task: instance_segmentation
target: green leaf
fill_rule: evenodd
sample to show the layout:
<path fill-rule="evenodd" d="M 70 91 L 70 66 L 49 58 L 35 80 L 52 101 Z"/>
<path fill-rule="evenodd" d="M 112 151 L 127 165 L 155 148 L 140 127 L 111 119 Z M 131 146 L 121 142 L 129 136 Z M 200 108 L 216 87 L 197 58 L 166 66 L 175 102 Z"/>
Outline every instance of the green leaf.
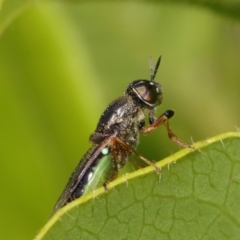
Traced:
<path fill-rule="evenodd" d="M 122 177 L 109 184 L 110 191 L 106 192 L 102 188 L 75 201 L 64 207 L 53 216 L 35 239 L 106 239 L 232 239 L 237 239 L 240 235 L 240 174 L 240 133 L 227 133 L 212 138 L 205 141 L 194 144 L 196 149 L 194 152 L 188 149 L 184 149 L 173 155 L 157 163 L 158 166 L 163 168 L 160 180 L 151 167 L 144 168 Z"/>

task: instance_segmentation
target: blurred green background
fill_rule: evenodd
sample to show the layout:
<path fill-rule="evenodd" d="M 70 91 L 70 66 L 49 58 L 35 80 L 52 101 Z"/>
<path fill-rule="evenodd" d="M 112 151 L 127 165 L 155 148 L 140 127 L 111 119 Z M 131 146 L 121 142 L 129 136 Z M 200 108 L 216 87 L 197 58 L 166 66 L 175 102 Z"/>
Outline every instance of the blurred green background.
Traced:
<path fill-rule="evenodd" d="M 203 8 L 178 5 L 171 5 L 128 3 L 96 3 L 66 4 L 54 2 L 50 4 L 35 4 L 22 9 L 19 15 L 18 5 L 12 14 L 10 7 L 9 21 L 1 35 L 0 48 L 0 116 L 1 120 L 0 131 L 0 152 L 1 156 L 0 167 L 1 211 L 0 239 L 32 239 L 48 219 L 55 203 L 78 161 L 90 146 L 88 138 L 95 128 L 101 114 L 110 101 L 123 94 L 127 86 L 131 81 L 142 78 L 149 79 L 149 56 L 155 61 L 162 54 L 162 61 L 156 80 L 162 84 L 164 92 L 163 104 L 158 108 L 158 115 L 169 109 L 175 110 L 176 114 L 171 121 L 172 130 L 185 142 L 198 141 L 223 132 L 234 131 L 239 127 L 240 77 L 240 28 L 237 22 Z M 176 151 L 180 148 L 167 139 L 166 130 L 162 127 L 150 135 L 142 138 L 137 151 L 149 159 L 159 160 Z M 19 17 L 11 18 L 17 11 Z"/>

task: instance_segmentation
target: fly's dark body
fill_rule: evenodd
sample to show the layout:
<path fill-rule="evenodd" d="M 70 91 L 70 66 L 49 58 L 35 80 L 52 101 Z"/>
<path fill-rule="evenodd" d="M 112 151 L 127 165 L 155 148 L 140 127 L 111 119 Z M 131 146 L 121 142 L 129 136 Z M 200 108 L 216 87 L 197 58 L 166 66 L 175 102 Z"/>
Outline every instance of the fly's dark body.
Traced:
<path fill-rule="evenodd" d="M 160 63 L 160 57 L 154 70 L 150 63 L 151 73 L 151 80 L 137 80 L 130 83 L 123 96 L 116 99 L 106 109 L 101 116 L 95 132 L 89 137 L 93 145 L 81 160 L 72 175 L 65 189 L 59 199 L 54 209 L 54 212 L 66 204 L 88 192 L 90 185 L 93 189 L 101 183 L 106 189 L 107 184 L 117 176 L 118 171 L 126 162 L 130 154 L 134 153 L 141 159 L 154 167 L 157 172 L 160 172 L 157 166 L 137 153 L 135 149 L 138 143 L 140 134 L 146 134 L 155 130 L 159 125 L 164 124 L 167 129 L 169 137 L 180 145 L 186 147 L 191 147 L 179 140 L 169 127 L 168 121 L 174 114 L 173 110 L 168 110 L 158 118 L 155 115 L 155 110 L 157 106 L 161 104 L 163 94 L 160 84 L 154 81 L 155 76 Z M 145 126 L 145 117 L 148 116 L 149 125 Z"/>
<path fill-rule="evenodd" d="M 117 132 L 117 137 L 129 145 L 135 148 L 137 145 L 139 137 L 139 133 L 145 125 L 145 111 L 144 113 L 145 108 L 142 104 L 138 104 L 138 101 L 134 102 L 133 98 L 128 95 L 119 98 L 112 102 L 102 115 L 95 131 L 90 137 L 90 139 L 93 143 L 98 144 L 102 141 L 105 137 Z"/>

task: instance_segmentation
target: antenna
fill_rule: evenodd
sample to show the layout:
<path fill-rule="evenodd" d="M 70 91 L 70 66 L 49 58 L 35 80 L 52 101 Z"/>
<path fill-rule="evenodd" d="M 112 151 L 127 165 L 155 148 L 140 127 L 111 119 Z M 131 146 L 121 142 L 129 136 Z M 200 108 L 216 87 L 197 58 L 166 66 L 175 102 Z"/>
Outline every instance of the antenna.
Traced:
<path fill-rule="evenodd" d="M 158 59 L 158 60 L 157 62 L 154 70 L 153 66 L 152 59 L 151 56 L 149 60 L 150 70 L 150 81 L 153 81 L 154 80 L 160 64 L 161 60 L 161 55 Z"/>

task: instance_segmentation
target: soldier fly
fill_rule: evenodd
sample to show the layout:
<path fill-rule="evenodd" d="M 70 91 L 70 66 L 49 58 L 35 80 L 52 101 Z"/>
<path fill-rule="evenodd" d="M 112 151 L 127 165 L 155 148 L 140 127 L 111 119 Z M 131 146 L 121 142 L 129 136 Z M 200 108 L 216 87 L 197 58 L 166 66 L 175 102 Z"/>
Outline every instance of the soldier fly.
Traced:
<path fill-rule="evenodd" d="M 174 111 L 170 110 L 165 111 L 158 119 L 155 114 L 156 107 L 161 104 L 163 96 L 162 88 L 160 84 L 154 81 L 161 61 L 161 55 L 156 64 L 154 69 L 150 57 L 150 80 L 136 80 L 130 83 L 125 92 L 125 95 L 111 102 L 101 116 L 95 131 L 90 137 L 90 141 L 92 142 L 92 146 L 83 157 L 76 168 L 55 206 L 54 211 L 55 212 L 68 203 L 95 189 L 99 186 L 103 186 L 107 191 L 107 184 L 116 178 L 120 168 L 124 166 L 129 157 L 133 153 L 142 160 L 153 167 L 159 175 L 160 169 L 152 162 L 142 156 L 135 150 L 138 144 L 140 134 L 147 134 L 155 130 L 158 126 L 163 125 L 167 128 L 168 137 L 182 147 L 194 148 L 183 142 L 174 134 L 170 128 L 168 120 L 174 115 Z M 145 126 L 145 118 L 148 113 L 149 126 Z"/>

